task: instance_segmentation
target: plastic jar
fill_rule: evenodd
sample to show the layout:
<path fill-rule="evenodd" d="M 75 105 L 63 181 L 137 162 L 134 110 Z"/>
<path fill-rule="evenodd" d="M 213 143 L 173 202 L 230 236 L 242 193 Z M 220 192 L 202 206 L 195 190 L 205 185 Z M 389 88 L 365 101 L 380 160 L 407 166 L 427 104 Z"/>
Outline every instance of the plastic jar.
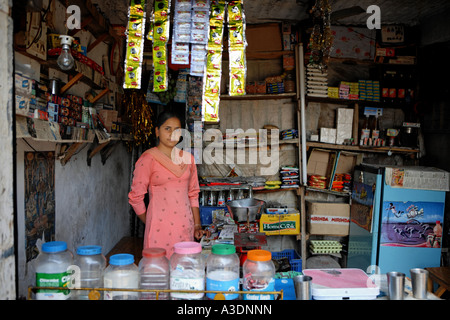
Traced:
<path fill-rule="evenodd" d="M 166 257 L 166 250 L 162 248 L 147 248 L 142 251 L 142 258 L 139 263 L 140 281 L 140 289 L 152 289 L 167 290 L 171 287 L 169 285 L 170 275 L 170 268 L 169 261 Z M 140 292 L 140 300 L 156 300 L 156 292 Z M 165 292 L 160 292 L 157 300 L 169 300 L 169 293 Z"/>
<path fill-rule="evenodd" d="M 265 291 L 274 291 L 274 284 L 275 266 L 271 259 L 271 252 L 264 250 L 250 250 L 247 254 L 247 258 L 243 266 L 243 291 L 254 291 L 258 292 Z M 244 294 L 244 300 L 273 300 L 274 298 L 272 294 Z"/>
<path fill-rule="evenodd" d="M 236 249 L 234 245 L 226 244 L 214 244 L 212 248 L 211 254 L 208 256 L 206 264 L 206 291 L 239 291 L 239 283 L 240 261 L 238 256 L 236 253 Z M 239 298 L 239 294 L 235 293 L 236 294 L 225 294 L 225 300 L 234 300 Z M 206 293 L 207 298 L 212 299 L 216 296 L 216 293 Z"/>
<path fill-rule="evenodd" d="M 110 257 L 109 265 L 106 269 L 104 275 L 104 288 L 112 288 L 135 289 L 139 289 L 139 270 L 134 261 L 134 256 L 131 254 L 117 254 Z M 104 296 L 104 300 L 137 300 L 139 295 L 137 291 L 105 291 Z"/>
<path fill-rule="evenodd" d="M 67 248 L 67 243 L 62 241 L 55 241 L 42 244 L 41 252 L 35 261 L 35 271 L 36 287 L 69 287 L 71 283 L 71 272 L 69 268 L 73 263 L 73 255 Z M 36 300 L 66 300 L 71 298 L 71 290 L 52 290 L 38 289 L 36 295 Z"/>
<path fill-rule="evenodd" d="M 101 288 L 103 285 L 103 276 L 106 266 L 106 259 L 102 252 L 102 247 L 93 245 L 91 246 L 81 246 L 77 248 L 74 264 L 79 267 L 79 278 L 75 280 L 75 284 L 82 288 Z M 81 300 L 89 300 L 89 290 L 76 290 L 74 293 L 74 298 Z M 103 291 L 100 291 L 100 299 L 103 295 Z"/>
<path fill-rule="evenodd" d="M 187 241 L 174 244 L 174 252 L 170 259 L 170 290 L 205 290 L 205 264 L 201 252 L 202 248 L 200 243 Z M 175 292 L 171 292 L 171 298 L 174 300 L 201 300 L 204 296 L 204 292 L 195 293 Z"/>

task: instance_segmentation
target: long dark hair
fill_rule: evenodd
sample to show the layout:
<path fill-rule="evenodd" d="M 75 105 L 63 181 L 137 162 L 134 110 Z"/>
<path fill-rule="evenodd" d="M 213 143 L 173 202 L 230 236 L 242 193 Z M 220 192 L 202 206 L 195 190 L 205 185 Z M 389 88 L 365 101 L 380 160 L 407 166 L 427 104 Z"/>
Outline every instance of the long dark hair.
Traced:
<path fill-rule="evenodd" d="M 158 116 L 156 121 L 155 128 L 160 128 L 168 119 L 173 118 L 177 118 L 180 122 L 180 123 L 182 122 L 181 118 L 179 114 L 173 111 L 165 110 L 166 111 L 162 111 Z"/>

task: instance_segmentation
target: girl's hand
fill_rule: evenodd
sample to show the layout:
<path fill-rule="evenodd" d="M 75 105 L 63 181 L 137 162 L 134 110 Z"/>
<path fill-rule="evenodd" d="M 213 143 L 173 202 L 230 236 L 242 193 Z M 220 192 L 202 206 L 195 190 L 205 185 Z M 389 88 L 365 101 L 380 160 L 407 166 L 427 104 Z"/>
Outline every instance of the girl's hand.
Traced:
<path fill-rule="evenodd" d="M 210 237 L 211 233 L 208 229 L 208 231 L 202 229 L 201 226 L 202 225 L 195 225 L 194 230 L 194 237 L 196 240 L 200 240 L 205 234 L 207 236 L 205 237 Z"/>

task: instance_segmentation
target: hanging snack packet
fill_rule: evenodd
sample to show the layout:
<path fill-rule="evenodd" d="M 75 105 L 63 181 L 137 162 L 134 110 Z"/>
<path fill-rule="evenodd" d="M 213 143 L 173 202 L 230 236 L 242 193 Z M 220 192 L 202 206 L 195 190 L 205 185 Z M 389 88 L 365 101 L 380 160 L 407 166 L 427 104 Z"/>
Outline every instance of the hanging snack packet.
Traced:
<path fill-rule="evenodd" d="M 230 95 L 244 95 L 245 93 L 246 77 L 245 71 L 236 69 L 232 69 L 230 71 L 230 75 L 229 90 Z"/>
<path fill-rule="evenodd" d="M 202 105 L 202 121 L 211 122 L 219 122 L 219 104 L 220 100 L 216 95 L 210 96 L 212 95 L 203 94 Z"/>
<path fill-rule="evenodd" d="M 243 11 L 242 2 L 240 1 L 229 1 L 228 4 L 227 8 L 228 14 L 228 22 L 229 26 L 237 24 L 242 25 L 243 17 Z"/>
<path fill-rule="evenodd" d="M 225 15 L 226 4 L 224 0 L 212 0 L 210 6 L 210 25 L 218 25 L 223 26 L 224 19 Z"/>
<path fill-rule="evenodd" d="M 247 44 L 245 42 L 244 26 L 240 25 L 235 25 L 233 26 L 229 26 L 228 30 L 229 46 L 230 47 L 240 46 L 241 47 Z"/>
<path fill-rule="evenodd" d="M 245 70 L 246 66 L 245 51 L 243 50 L 229 48 L 229 59 L 230 69 Z"/>

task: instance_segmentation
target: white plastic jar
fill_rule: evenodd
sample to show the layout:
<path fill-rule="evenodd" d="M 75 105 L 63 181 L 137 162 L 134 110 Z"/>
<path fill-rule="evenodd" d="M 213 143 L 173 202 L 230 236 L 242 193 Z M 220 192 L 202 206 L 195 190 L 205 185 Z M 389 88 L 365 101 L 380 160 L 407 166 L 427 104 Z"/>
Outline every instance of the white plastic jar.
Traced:
<path fill-rule="evenodd" d="M 243 265 L 243 291 L 253 291 L 255 292 L 274 291 L 275 285 L 274 287 L 275 282 L 274 278 L 275 274 L 275 267 L 273 262 L 271 259 L 271 252 L 269 251 L 256 249 L 258 250 L 250 250 L 247 254 L 247 258 Z M 273 300 L 274 298 L 272 294 L 244 294 L 243 299 L 246 300 Z"/>
<path fill-rule="evenodd" d="M 139 263 L 140 281 L 140 289 L 145 289 L 168 290 L 170 287 L 169 283 L 170 271 L 169 261 L 166 257 L 166 250 L 162 248 L 147 248 L 142 251 L 142 258 Z M 140 292 L 140 300 L 156 300 L 156 292 Z M 169 293 L 165 292 L 160 292 L 158 296 L 158 300 L 169 300 Z"/>
<path fill-rule="evenodd" d="M 139 270 L 137 266 L 134 262 L 134 256 L 131 254 L 118 254 L 110 256 L 109 265 L 106 269 L 104 275 L 104 288 L 125 289 L 139 289 Z M 137 291 L 104 291 L 104 300 L 137 300 L 139 295 Z"/>
<path fill-rule="evenodd" d="M 206 291 L 223 291 L 228 292 L 239 291 L 239 283 L 240 261 L 238 255 L 237 256 L 235 246 L 230 244 L 214 244 L 212 248 L 211 254 L 208 256 L 206 264 Z M 235 300 L 239 298 L 239 294 L 236 293 L 232 294 L 224 294 L 225 300 Z M 206 295 L 208 299 L 214 299 L 217 293 L 207 293 Z"/>
<path fill-rule="evenodd" d="M 75 284 L 82 288 L 101 288 L 103 285 L 103 276 L 106 266 L 106 259 L 102 252 L 102 246 L 90 245 L 88 246 L 81 246 L 77 248 L 74 264 L 79 267 L 78 274 L 75 279 Z M 89 290 L 74 290 L 74 298 L 80 300 L 89 300 Z M 103 291 L 99 291 L 101 300 Z"/>
<path fill-rule="evenodd" d="M 170 259 L 170 290 L 196 290 L 205 291 L 205 264 L 201 253 L 202 248 L 200 243 L 187 241 L 174 244 L 174 252 Z M 204 296 L 204 292 L 187 293 L 185 292 L 171 292 L 171 298 L 174 300 L 202 300 Z"/>
<path fill-rule="evenodd" d="M 67 248 L 67 243 L 62 241 L 53 241 L 51 242 L 43 243 L 40 254 L 38 256 L 35 261 L 35 282 L 37 287 L 69 287 L 71 284 L 71 272 L 69 268 L 73 263 L 73 255 Z M 71 290 L 54 290 L 38 289 L 36 295 L 36 300 L 66 300 L 71 298 Z"/>

